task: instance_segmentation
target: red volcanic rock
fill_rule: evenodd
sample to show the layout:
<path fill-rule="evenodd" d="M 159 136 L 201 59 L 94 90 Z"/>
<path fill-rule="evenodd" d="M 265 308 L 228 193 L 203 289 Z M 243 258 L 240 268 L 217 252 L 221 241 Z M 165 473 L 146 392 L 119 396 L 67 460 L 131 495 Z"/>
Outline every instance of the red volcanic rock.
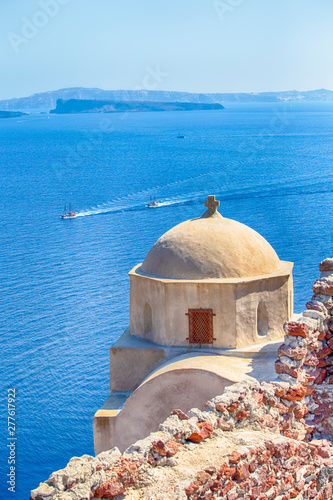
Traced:
<path fill-rule="evenodd" d="M 277 374 L 285 373 L 295 378 L 299 377 L 298 376 L 298 372 L 297 369 L 290 367 L 282 363 L 279 360 L 275 362 L 275 370 Z"/>
<path fill-rule="evenodd" d="M 248 478 L 250 474 L 249 468 L 249 464 L 245 462 L 241 464 L 238 464 L 236 470 L 235 479 L 239 481 L 242 481 Z"/>
<path fill-rule="evenodd" d="M 128 487 L 133 486 L 136 482 L 138 475 L 138 468 L 136 464 L 132 461 L 128 459 L 121 457 L 118 462 L 117 461 L 113 467 L 113 471 L 117 476 L 113 479 L 104 483 L 95 490 L 94 494 L 96 498 L 113 498 L 114 496 L 123 494 Z"/>
<path fill-rule="evenodd" d="M 196 424 L 199 430 L 192 433 L 190 437 L 187 439 L 193 442 L 198 443 L 205 439 L 211 435 L 214 429 L 213 429 L 212 425 L 207 422 L 201 422 Z"/>
<path fill-rule="evenodd" d="M 237 401 L 233 403 L 228 407 L 227 408 L 228 411 L 231 412 L 237 411 L 240 405 L 240 403 L 241 402 Z"/>
<path fill-rule="evenodd" d="M 280 428 L 281 430 L 285 430 L 290 429 L 290 428 L 292 424 L 292 419 L 290 414 L 288 413 L 289 414 L 284 414 L 280 423 Z"/>
<path fill-rule="evenodd" d="M 221 411 L 219 412 L 224 413 L 226 410 L 227 412 L 227 406 L 225 404 L 221 403 L 217 403 L 215 406 L 216 410 Z"/>
<path fill-rule="evenodd" d="M 172 457 L 173 456 L 178 452 L 180 445 L 180 444 L 175 441 L 171 440 L 166 442 L 166 448 L 167 452 L 166 456 L 168 457 Z"/>
<path fill-rule="evenodd" d="M 320 280 L 316 280 L 312 288 L 314 294 L 319 295 L 317 294 L 328 295 L 333 295 L 333 284 L 329 283 L 330 282 Z"/>
<path fill-rule="evenodd" d="M 286 441 L 282 442 L 274 442 L 270 440 L 265 440 L 265 444 L 267 448 L 274 457 L 279 458 L 288 459 L 295 455 L 295 447 L 294 443 Z"/>
<path fill-rule="evenodd" d="M 192 481 L 189 486 L 184 489 L 186 490 L 184 490 L 187 496 L 191 496 L 192 495 L 198 490 L 201 485 L 199 481 L 195 480 L 196 481 Z"/>
<path fill-rule="evenodd" d="M 165 445 L 163 441 L 159 440 L 160 441 L 154 442 L 152 444 L 152 450 L 156 452 L 157 454 L 161 456 L 165 456 L 167 455 L 167 451 Z"/>
<path fill-rule="evenodd" d="M 322 383 L 325 379 L 327 375 L 327 370 L 324 368 L 322 368 L 318 371 L 320 372 L 319 375 L 315 378 L 314 383 L 317 384 L 317 385 Z"/>
<path fill-rule="evenodd" d="M 289 407 L 284 404 L 281 402 L 277 404 L 276 407 L 279 412 L 280 415 L 283 415 L 291 412 L 292 411 L 292 407 Z"/>
<path fill-rule="evenodd" d="M 269 450 L 265 450 L 258 458 L 258 463 L 259 465 L 263 465 L 267 463 L 270 459 L 271 455 L 271 452 Z"/>
<path fill-rule="evenodd" d="M 235 416 L 236 420 L 241 420 L 247 418 L 249 416 L 249 412 L 245 410 L 241 410 L 237 412 Z"/>
<path fill-rule="evenodd" d="M 333 349 L 329 347 L 324 347 L 316 353 L 316 354 L 318 358 L 322 358 L 327 356 L 333 352 Z"/>
<path fill-rule="evenodd" d="M 262 406 L 263 400 L 263 395 L 264 397 L 263 393 L 259 392 L 258 392 L 252 396 L 253 398 L 256 402 L 259 408 Z"/>
<path fill-rule="evenodd" d="M 286 344 L 282 344 L 279 348 L 277 353 L 279 358 L 282 356 L 286 356 L 293 359 L 298 360 L 304 359 L 308 352 L 306 348 L 296 347 L 298 348 L 292 348 Z"/>
<path fill-rule="evenodd" d="M 306 385 L 313 382 L 315 379 L 317 375 L 316 373 L 315 377 L 313 373 L 312 375 L 307 374 L 305 378 L 304 386 L 305 385 Z"/>
<path fill-rule="evenodd" d="M 286 394 L 286 390 L 282 387 L 277 387 L 275 391 L 275 396 L 280 397 L 284 396 Z"/>
<path fill-rule="evenodd" d="M 249 479 L 243 481 L 238 484 L 239 489 L 240 489 L 243 491 L 237 490 L 241 493 L 249 493 L 251 488 Z"/>
<path fill-rule="evenodd" d="M 307 389 L 303 386 L 299 386 L 291 388 L 290 388 L 284 396 L 282 396 L 282 399 L 285 399 L 291 401 L 295 401 L 303 399 L 307 393 Z"/>
<path fill-rule="evenodd" d="M 249 470 L 251 473 L 255 471 L 257 469 L 258 465 L 255 459 L 253 459 L 249 464 Z"/>
<path fill-rule="evenodd" d="M 312 410 L 311 413 L 315 415 L 321 415 L 324 413 L 329 413 L 331 410 L 330 406 L 326 403 L 322 402 L 324 403 L 320 403 L 319 406 Z"/>
<path fill-rule="evenodd" d="M 306 308 L 309 310 L 314 310 L 320 312 L 324 312 L 325 310 L 325 309 L 324 305 L 317 302 L 315 302 L 311 300 L 312 301 L 307 302 L 306 304 Z"/>
<path fill-rule="evenodd" d="M 172 409 L 171 415 L 176 415 L 182 420 L 186 420 L 190 418 L 181 410 L 179 409 L 174 409 L 173 411 Z"/>
<path fill-rule="evenodd" d="M 221 494 L 222 492 L 222 497 L 223 497 L 232 489 L 236 486 L 236 483 L 234 481 L 230 480 L 226 483 L 226 484 L 224 488 L 223 487 Z"/>
<path fill-rule="evenodd" d="M 219 470 L 217 477 L 221 478 L 223 475 L 224 477 L 225 475 L 226 479 L 233 479 L 236 473 L 236 467 L 230 467 L 230 466 L 226 464 L 222 464 Z"/>
<path fill-rule="evenodd" d="M 328 346 L 333 349 L 333 337 L 331 337 L 327 342 Z M 332 326 L 333 328 L 333 325 Z"/>
<path fill-rule="evenodd" d="M 291 321 L 290 322 L 286 322 L 284 325 L 284 329 L 287 334 L 289 335 L 296 336 L 300 336 L 304 338 L 308 337 L 309 331 L 309 327 L 307 324 L 303 323 L 299 323 Z"/>
<path fill-rule="evenodd" d="M 317 366 L 319 362 L 318 357 L 315 355 L 311 355 L 309 358 L 304 361 L 304 365 L 307 366 Z"/>
<path fill-rule="evenodd" d="M 212 475 L 216 473 L 216 467 L 212 466 L 208 466 L 210 467 L 206 467 L 204 470 L 204 472 L 209 473 L 207 474 Z"/>
<path fill-rule="evenodd" d="M 256 486 L 251 489 L 250 499 L 253 500 L 258 500 L 261 495 L 261 490 L 262 492 L 261 486 Z M 266 498 L 267 500 L 267 497 Z"/>
<path fill-rule="evenodd" d="M 219 480 L 215 480 L 210 482 L 210 486 L 209 486 L 211 491 L 217 491 L 223 487 L 223 482 Z"/>
<path fill-rule="evenodd" d="M 286 437 L 288 437 L 292 439 L 297 440 L 298 438 L 298 432 L 289 430 L 285 430 L 284 432 L 283 430 L 283 435 Z"/>
<path fill-rule="evenodd" d="M 222 430 L 227 431 L 231 429 L 231 426 L 222 418 L 218 418 L 217 421 L 217 427 L 221 429 Z"/>
<path fill-rule="evenodd" d="M 321 368 L 329 366 L 327 362 L 326 362 L 324 358 L 322 358 L 318 360 L 318 364 L 317 367 L 320 368 Z"/>
<path fill-rule="evenodd" d="M 153 467 L 155 467 L 157 465 L 157 461 L 156 461 L 151 453 L 148 453 L 147 460 L 148 463 Z"/>
<path fill-rule="evenodd" d="M 277 421 L 272 415 L 268 414 L 264 415 L 263 415 L 262 419 L 258 421 L 258 422 L 262 429 L 267 428 L 268 428 L 273 431 L 275 431 L 277 428 Z"/>
<path fill-rule="evenodd" d="M 320 272 L 329 271 L 333 271 L 333 258 L 326 258 L 319 264 L 319 268 Z"/>
<path fill-rule="evenodd" d="M 211 475 L 206 472 L 201 470 L 201 471 L 198 472 L 196 476 L 196 480 L 200 482 L 201 486 L 202 485 L 211 479 Z"/>
<path fill-rule="evenodd" d="M 333 454 L 333 447 L 329 445 L 329 443 L 325 440 L 318 440 L 314 439 L 308 444 L 315 446 L 319 455 L 323 458 L 328 458 L 332 456 Z"/>
<path fill-rule="evenodd" d="M 282 481 L 283 481 L 284 485 L 283 489 L 286 490 L 291 490 L 289 489 L 293 488 L 295 481 L 292 475 L 290 474 L 285 477 L 284 477 Z"/>
<path fill-rule="evenodd" d="M 235 451 L 233 451 L 228 457 L 230 463 L 237 464 L 239 463 L 242 457 L 241 454 Z"/>
<path fill-rule="evenodd" d="M 120 495 L 124 493 L 126 488 L 125 487 L 120 481 L 107 481 L 100 486 L 95 490 L 94 495 L 97 498 L 112 498 L 117 495 Z"/>
<path fill-rule="evenodd" d="M 265 484 L 265 489 L 267 490 L 271 488 L 276 482 L 276 478 L 274 472 L 271 472 L 267 477 Z"/>
<path fill-rule="evenodd" d="M 303 404 L 304 405 L 297 406 L 295 407 L 293 411 L 294 411 L 294 416 L 295 414 L 296 419 L 300 420 L 300 419 L 304 418 L 304 417 L 308 412 L 307 406 Z"/>
<path fill-rule="evenodd" d="M 175 441 L 171 440 L 170 440 L 165 443 L 160 440 L 152 443 L 152 450 L 162 457 L 169 457 L 173 456 L 178 452 L 180 445 L 180 444 Z"/>

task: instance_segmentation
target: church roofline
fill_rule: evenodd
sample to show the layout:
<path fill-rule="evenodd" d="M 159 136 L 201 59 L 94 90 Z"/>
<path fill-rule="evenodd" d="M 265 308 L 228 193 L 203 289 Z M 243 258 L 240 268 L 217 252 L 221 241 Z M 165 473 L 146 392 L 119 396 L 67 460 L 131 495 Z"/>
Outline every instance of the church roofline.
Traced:
<path fill-rule="evenodd" d="M 136 276 L 164 283 L 182 283 L 180 284 L 189 283 L 196 283 L 219 284 L 236 284 L 249 283 L 273 278 L 278 277 L 288 276 L 291 274 L 294 264 L 293 262 L 284 261 L 280 261 L 281 265 L 280 269 L 278 271 L 268 274 L 251 277 L 229 278 L 218 278 L 196 279 L 180 279 L 160 277 L 155 275 L 146 274 L 140 270 L 142 263 L 137 264 L 132 270 L 128 273 L 130 277 L 132 276 Z"/>

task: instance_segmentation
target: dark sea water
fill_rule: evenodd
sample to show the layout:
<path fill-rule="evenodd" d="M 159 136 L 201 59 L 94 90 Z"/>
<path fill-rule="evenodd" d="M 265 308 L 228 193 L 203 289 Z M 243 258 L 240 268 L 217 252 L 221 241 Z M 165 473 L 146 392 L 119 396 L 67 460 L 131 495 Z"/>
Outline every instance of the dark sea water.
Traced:
<path fill-rule="evenodd" d="M 203 203 L 208 194 L 215 194 L 221 202 L 220 211 L 224 216 L 243 222 L 259 232 L 272 244 L 281 259 L 294 262 L 295 311 L 300 312 L 311 295 L 311 287 L 318 274 L 318 263 L 333 252 L 332 223 L 333 195 L 333 106 L 328 104 L 266 104 L 228 107 L 223 111 L 141 113 L 125 115 L 52 115 L 32 114 L 26 117 L 0 121 L 1 187 L 0 201 L 1 225 L 0 265 L 1 287 L 0 303 L 1 341 L 1 499 L 28 499 L 31 491 L 53 471 L 63 467 L 71 457 L 93 452 L 92 417 L 108 395 L 109 348 L 129 323 L 129 286 L 128 271 L 143 258 L 159 236 L 171 227 L 204 211 Z M 8 456 L 6 399 L 9 386 L 17 389 L 16 494 L 7 491 Z M 68 202 L 81 216 L 72 220 L 60 220 L 64 204 Z M 156 209 L 144 208 L 152 197 L 163 203 Z M 178 133 L 184 134 L 186 139 L 177 139 Z"/>

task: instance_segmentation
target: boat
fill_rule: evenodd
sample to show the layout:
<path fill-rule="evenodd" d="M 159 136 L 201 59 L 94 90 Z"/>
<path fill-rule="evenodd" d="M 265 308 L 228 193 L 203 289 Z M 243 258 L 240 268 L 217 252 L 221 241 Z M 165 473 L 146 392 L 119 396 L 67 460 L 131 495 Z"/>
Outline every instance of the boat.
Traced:
<path fill-rule="evenodd" d="M 78 214 L 75 212 L 71 210 L 71 205 L 69 205 L 69 210 L 67 213 L 67 209 L 66 204 L 64 208 L 64 212 L 60 217 L 63 219 L 68 219 L 77 217 Z"/>
<path fill-rule="evenodd" d="M 179 139 L 181 139 L 185 138 L 185 136 L 180 134 L 176 137 Z"/>
<path fill-rule="evenodd" d="M 155 200 L 151 201 L 151 202 L 147 204 L 147 207 L 152 208 L 159 206 L 159 202 Z"/>

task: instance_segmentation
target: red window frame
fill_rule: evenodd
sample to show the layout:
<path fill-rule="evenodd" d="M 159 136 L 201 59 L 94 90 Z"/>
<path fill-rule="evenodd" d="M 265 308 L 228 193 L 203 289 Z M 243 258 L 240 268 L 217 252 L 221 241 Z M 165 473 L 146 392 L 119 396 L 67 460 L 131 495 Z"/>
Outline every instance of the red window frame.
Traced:
<path fill-rule="evenodd" d="M 213 344 L 213 341 L 217 339 L 213 337 L 213 316 L 215 316 L 212 309 L 189 309 L 187 314 L 189 319 L 189 336 L 187 339 L 189 342 L 189 344 Z"/>

